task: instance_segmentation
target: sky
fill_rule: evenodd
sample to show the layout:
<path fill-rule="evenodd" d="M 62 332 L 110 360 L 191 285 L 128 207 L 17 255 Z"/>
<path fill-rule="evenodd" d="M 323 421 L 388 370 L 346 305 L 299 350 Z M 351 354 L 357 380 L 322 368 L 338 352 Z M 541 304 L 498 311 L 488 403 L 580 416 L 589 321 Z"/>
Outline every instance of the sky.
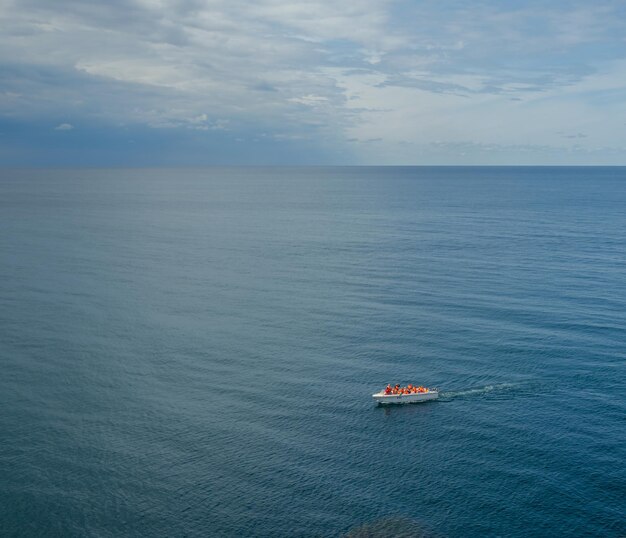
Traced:
<path fill-rule="evenodd" d="M 626 0 L 565 1 L 461 0 L 0 0 L 0 166 L 187 166 L 216 165 L 626 165 Z"/>

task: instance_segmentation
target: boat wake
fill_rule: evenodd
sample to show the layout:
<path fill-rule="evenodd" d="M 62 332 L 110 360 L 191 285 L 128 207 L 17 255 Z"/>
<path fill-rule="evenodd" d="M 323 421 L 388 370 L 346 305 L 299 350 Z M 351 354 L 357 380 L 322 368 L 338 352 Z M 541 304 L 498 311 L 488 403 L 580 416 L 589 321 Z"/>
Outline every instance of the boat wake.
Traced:
<path fill-rule="evenodd" d="M 459 399 L 465 399 L 478 397 L 500 399 L 507 399 L 511 397 L 513 392 L 518 392 L 527 387 L 527 384 L 519 383 L 502 383 L 498 384 L 493 384 L 480 387 L 454 391 L 441 391 L 439 401 L 449 401 Z"/>

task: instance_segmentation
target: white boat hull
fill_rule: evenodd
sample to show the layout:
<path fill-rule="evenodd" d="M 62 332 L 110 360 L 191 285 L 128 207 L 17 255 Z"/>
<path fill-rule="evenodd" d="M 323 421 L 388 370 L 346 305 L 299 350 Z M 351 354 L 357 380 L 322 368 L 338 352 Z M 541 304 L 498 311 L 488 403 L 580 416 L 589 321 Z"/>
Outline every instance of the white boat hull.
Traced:
<path fill-rule="evenodd" d="M 372 395 L 375 401 L 380 404 L 394 404 L 417 403 L 438 399 L 439 394 L 437 390 L 430 390 L 427 392 L 422 393 L 400 394 L 386 394 L 382 391 Z"/>

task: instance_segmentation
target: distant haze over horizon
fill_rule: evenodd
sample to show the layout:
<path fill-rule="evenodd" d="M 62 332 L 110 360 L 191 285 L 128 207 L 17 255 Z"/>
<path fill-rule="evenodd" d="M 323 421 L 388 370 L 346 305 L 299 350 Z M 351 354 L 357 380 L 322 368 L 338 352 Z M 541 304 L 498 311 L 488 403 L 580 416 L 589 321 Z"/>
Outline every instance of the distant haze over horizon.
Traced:
<path fill-rule="evenodd" d="M 344 0 L 259 0 L 251 3 L 238 0 L 113 0 L 105 4 L 94 0 L 0 0 L 0 166 L 167 166 L 260 165 L 626 165 L 626 2 L 614 0 L 593 2 L 469 1 Z"/>

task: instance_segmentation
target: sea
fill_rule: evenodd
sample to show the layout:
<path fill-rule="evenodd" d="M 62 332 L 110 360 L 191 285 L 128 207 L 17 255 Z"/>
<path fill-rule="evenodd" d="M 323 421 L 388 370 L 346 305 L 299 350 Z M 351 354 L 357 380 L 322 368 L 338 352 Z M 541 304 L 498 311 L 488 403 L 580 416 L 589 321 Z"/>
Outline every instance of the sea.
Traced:
<path fill-rule="evenodd" d="M 626 167 L 248 167 L 189 169 L 29 169 L 0 171 L 0 535 L 14 537 L 470 537 L 626 537 Z M 391 382 L 439 387 L 439 401 L 379 408 L 371 397 Z"/>

